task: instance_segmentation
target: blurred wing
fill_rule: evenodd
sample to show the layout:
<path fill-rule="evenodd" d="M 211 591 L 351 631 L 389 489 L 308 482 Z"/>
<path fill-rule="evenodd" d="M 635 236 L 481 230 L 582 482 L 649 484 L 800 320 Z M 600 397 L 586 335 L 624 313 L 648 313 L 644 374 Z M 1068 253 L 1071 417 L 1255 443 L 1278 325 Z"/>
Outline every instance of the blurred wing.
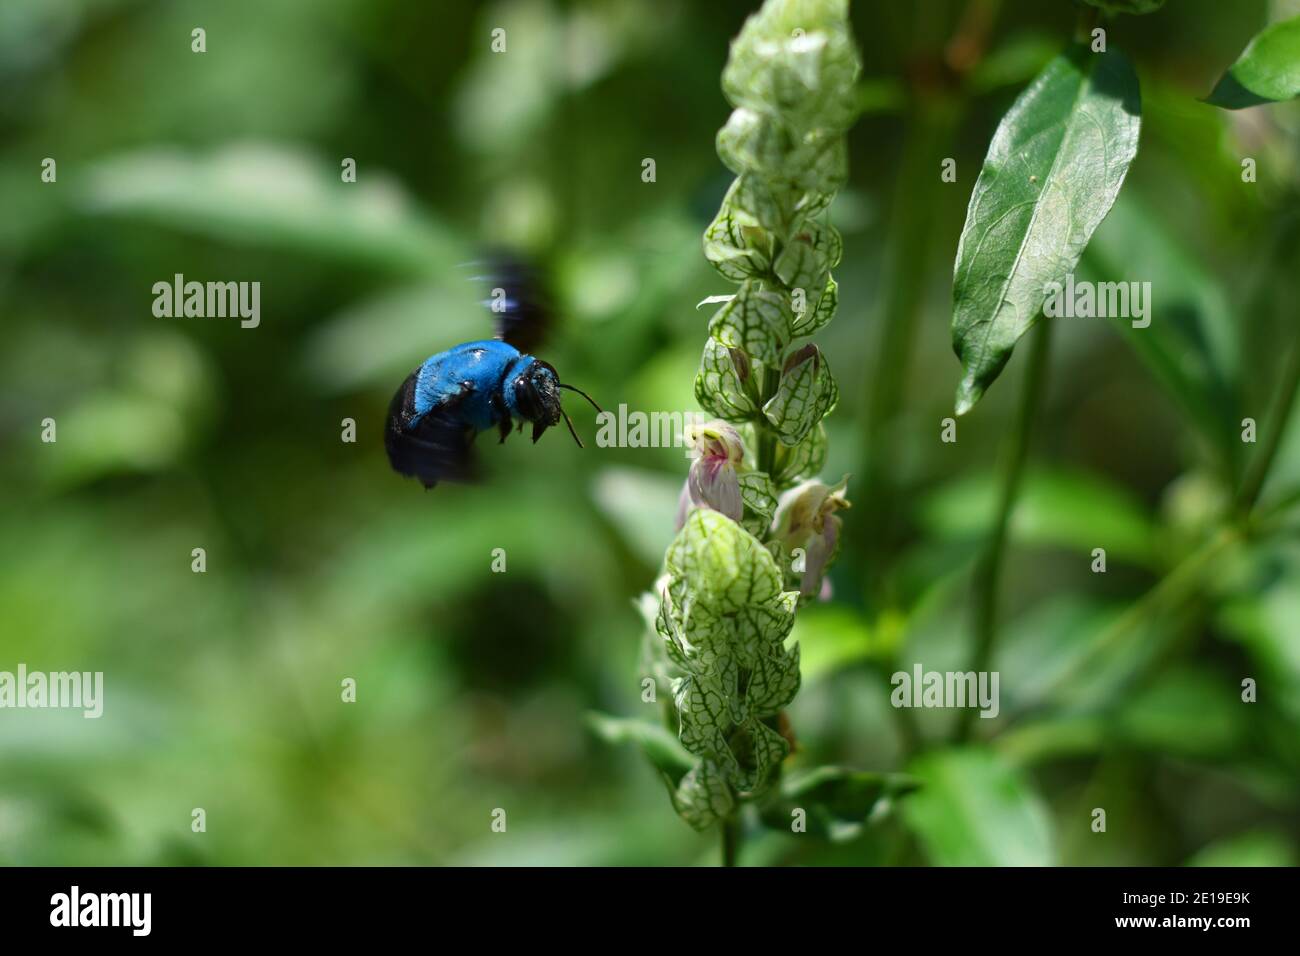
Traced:
<path fill-rule="evenodd" d="M 494 253 L 475 265 L 475 278 L 485 289 L 484 303 L 492 314 L 495 325 L 495 337 L 508 343 L 524 353 L 531 354 L 544 338 L 550 326 L 552 312 L 548 295 L 539 270 L 517 255 L 508 253 Z"/>
<path fill-rule="evenodd" d="M 385 446 L 393 469 L 403 475 L 418 478 L 426 488 L 433 488 L 439 481 L 460 482 L 473 481 L 477 475 L 470 448 L 476 431 L 462 420 L 458 411 L 459 406 L 474 389 L 466 385 L 417 419 L 414 407 L 414 393 L 419 370 L 410 375 L 396 393 L 390 405 L 385 432 Z"/>

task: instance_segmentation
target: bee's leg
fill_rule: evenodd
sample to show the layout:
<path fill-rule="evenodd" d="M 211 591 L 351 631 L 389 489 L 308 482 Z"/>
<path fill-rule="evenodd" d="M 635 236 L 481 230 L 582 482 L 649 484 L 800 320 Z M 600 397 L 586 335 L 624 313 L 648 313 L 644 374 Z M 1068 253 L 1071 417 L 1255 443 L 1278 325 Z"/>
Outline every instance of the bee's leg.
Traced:
<path fill-rule="evenodd" d="M 492 395 L 489 401 L 497 420 L 497 425 L 500 438 L 499 443 L 504 443 L 510 432 L 512 425 L 512 418 L 499 392 Z"/>

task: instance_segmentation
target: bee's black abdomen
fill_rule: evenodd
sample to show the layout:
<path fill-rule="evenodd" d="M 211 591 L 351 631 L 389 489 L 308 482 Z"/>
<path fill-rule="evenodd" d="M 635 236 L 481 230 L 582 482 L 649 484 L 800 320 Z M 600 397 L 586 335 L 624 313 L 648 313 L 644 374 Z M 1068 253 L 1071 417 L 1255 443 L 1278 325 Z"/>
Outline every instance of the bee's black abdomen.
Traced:
<path fill-rule="evenodd" d="M 473 431 L 459 419 L 456 408 L 470 389 L 419 416 L 415 406 L 415 395 L 419 372 L 418 368 L 403 383 L 391 400 L 385 425 L 385 446 L 392 468 L 403 475 L 417 478 L 426 488 L 432 488 L 440 481 L 469 481 L 474 478 L 470 450 Z"/>
<path fill-rule="evenodd" d="M 392 467 L 403 474 L 414 475 L 409 458 L 409 450 L 404 441 L 404 433 L 408 424 L 415 416 L 414 402 L 416 385 L 419 373 L 418 369 L 408 376 L 394 395 L 389 407 L 385 427 L 385 445 Z"/>

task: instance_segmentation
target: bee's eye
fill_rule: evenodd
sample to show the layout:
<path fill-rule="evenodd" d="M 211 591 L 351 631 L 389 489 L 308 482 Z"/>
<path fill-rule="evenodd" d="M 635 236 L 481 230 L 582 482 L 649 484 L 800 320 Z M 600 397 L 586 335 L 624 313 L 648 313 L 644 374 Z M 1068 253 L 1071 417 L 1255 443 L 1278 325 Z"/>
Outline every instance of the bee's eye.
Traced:
<path fill-rule="evenodd" d="M 519 413 L 525 418 L 531 421 L 535 421 L 540 413 L 540 401 L 535 388 L 531 380 L 526 376 L 521 376 L 514 381 L 514 391 L 516 403 Z"/>

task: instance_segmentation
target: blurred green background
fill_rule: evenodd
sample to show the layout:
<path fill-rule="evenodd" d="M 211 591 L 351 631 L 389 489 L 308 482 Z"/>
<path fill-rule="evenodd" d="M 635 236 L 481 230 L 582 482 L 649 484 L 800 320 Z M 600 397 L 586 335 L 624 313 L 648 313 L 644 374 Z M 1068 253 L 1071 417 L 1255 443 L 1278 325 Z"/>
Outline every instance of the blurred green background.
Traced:
<path fill-rule="evenodd" d="M 704 262 L 699 238 L 730 180 L 712 145 L 728 113 L 717 78 L 751 2 L 507 0 L 503 2 L 7 0 L 0 6 L 0 479 L 0 669 L 103 670 L 106 715 L 95 722 L 74 711 L 0 711 L 0 864 L 686 864 L 715 861 L 717 836 L 689 831 L 640 754 L 595 736 L 588 714 L 654 717 L 640 698 L 642 624 L 633 603 L 656 576 L 686 469 L 680 449 L 575 448 L 563 433 L 480 448 L 489 483 L 426 492 L 389 472 L 380 432 L 390 394 L 425 356 L 488 331 L 456 268 L 488 242 L 527 249 L 550 273 L 561 321 L 542 355 L 609 409 L 688 410 L 708 314 L 694 303 L 730 289 Z M 914 740 L 887 700 L 894 668 L 962 669 L 968 657 L 970 573 L 992 516 L 1000 440 L 1012 420 L 1022 356 L 946 445 L 938 439 L 960 371 L 949 344 L 951 266 L 971 187 L 999 116 L 1074 29 L 1069 0 L 924 0 L 852 4 L 863 60 L 862 117 L 850 134 L 851 178 L 831 212 L 845 239 L 839 318 L 821 338 L 841 386 L 826 476 L 854 475 L 833 601 L 801 614 L 805 683 L 790 715 L 801 745 L 792 767 L 834 763 L 914 773 L 926 787 L 839 842 L 754 831 L 742 863 L 1296 863 L 1300 821 L 1300 535 L 1293 530 L 1222 554 L 1193 593 L 1117 631 L 1113 624 L 1210 535 L 1253 447 L 1240 442 L 1240 418 L 1266 419 L 1280 359 L 1296 332 L 1297 105 L 1225 113 L 1198 102 L 1265 22 L 1300 12 L 1297 2 L 1173 0 L 1159 14 L 1114 22 L 1109 37 L 1137 63 L 1144 96 L 1142 145 L 1123 195 L 1086 253 L 1081 275 L 1153 282 L 1154 322 L 1144 335 L 1098 319 L 1061 322 L 1012 540 L 999 645 L 1003 713 L 963 749 L 947 748 L 952 712 L 920 711 Z M 261 327 L 245 330 L 233 319 L 155 319 L 151 286 L 178 273 L 191 280 L 261 281 Z M 1264 492 L 1265 505 L 1300 484 L 1300 413 Z M 1241 183 L 1241 156 L 1258 159 L 1258 183 Z M 1242 678 L 1259 681 L 1259 703 L 1240 703 Z M 957 159 L 958 183 L 940 182 L 942 158 Z M 1096 546 L 1109 551 L 1105 576 L 1088 569 Z M 1092 808 L 1107 809 L 1108 833 L 1091 833 Z M 43 418 L 57 419 L 58 443 L 40 442 Z M 342 678 L 357 679 L 357 703 L 340 702 Z M 508 573 L 490 573 L 493 548 L 506 549 Z M 191 573 L 193 547 L 207 549 L 207 573 Z M 579 432 L 594 439 L 592 415 L 576 405 Z M 190 52 L 192 28 L 206 29 L 207 53 Z M 193 807 L 206 809 L 207 833 L 190 832 Z M 40 182 L 43 158 L 57 160 L 57 183 Z M 358 182 L 340 182 L 343 158 L 356 159 Z M 356 419 L 358 442 L 340 441 L 342 419 Z M 508 811 L 507 833 L 489 830 L 496 807 Z M 506 29 L 507 53 L 490 52 L 495 27 Z"/>

